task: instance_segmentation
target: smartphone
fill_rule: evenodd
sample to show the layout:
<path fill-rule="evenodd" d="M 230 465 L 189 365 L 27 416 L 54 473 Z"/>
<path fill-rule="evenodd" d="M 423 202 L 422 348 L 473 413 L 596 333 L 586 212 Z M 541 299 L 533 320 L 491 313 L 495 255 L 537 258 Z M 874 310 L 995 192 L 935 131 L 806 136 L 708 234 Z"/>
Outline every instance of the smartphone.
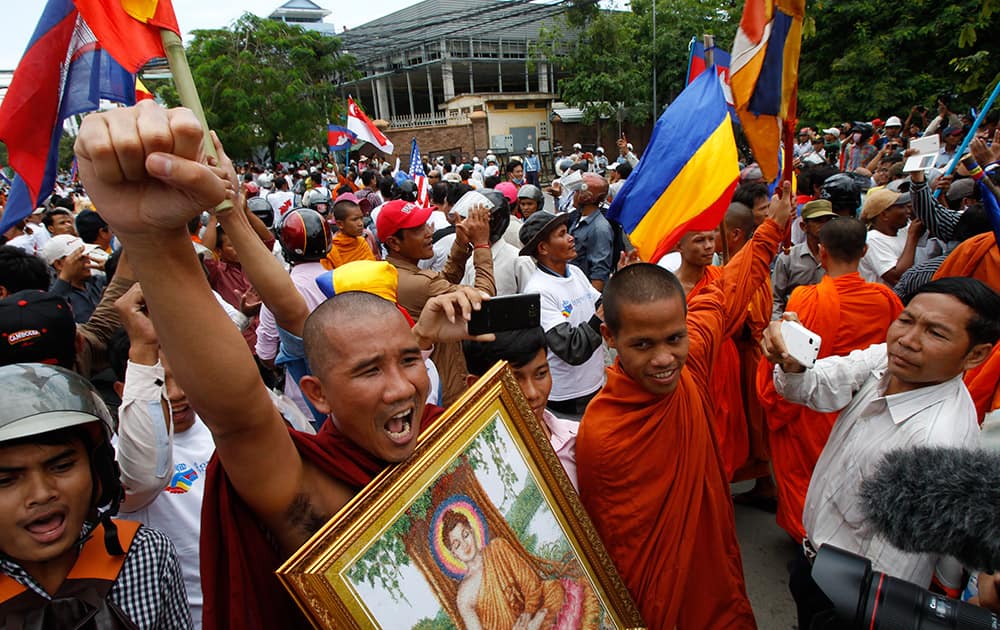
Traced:
<path fill-rule="evenodd" d="M 808 369 L 814 366 L 821 344 L 821 337 L 798 323 L 786 320 L 781 322 L 781 332 L 788 354 L 800 364 Z"/>
<path fill-rule="evenodd" d="M 474 311 L 468 324 L 469 335 L 478 335 L 490 333 L 532 328 L 540 326 L 540 294 L 520 294 L 496 297 L 483 301 L 480 311 Z"/>

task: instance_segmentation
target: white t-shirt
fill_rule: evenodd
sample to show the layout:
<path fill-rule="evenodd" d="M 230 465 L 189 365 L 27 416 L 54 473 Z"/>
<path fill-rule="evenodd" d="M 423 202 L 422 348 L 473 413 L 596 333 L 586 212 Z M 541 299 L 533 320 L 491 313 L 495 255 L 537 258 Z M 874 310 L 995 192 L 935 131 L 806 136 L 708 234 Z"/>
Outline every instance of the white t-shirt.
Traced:
<path fill-rule="evenodd" d="M 524 256 L 519 256 L 518 250 L 502 239 L 491 245 L 491 253 L 493 261 L 493 273 L 496 290 L 496 296 L 519 294 L 537 268 L 532 257 Z M 470 256 L 466 263 L 466 270 L 461 284 L 474 287 L 476 274 L 473 258 Z"/>
<path fill-rule="evenodd" d="M 574 327 L 584 325 L 595 315 L 595 302 L 601 296 L 579 268 L 574 265 L 567 265 L 569 277 L 561 277 L 536 269 L 523 289 L 523 293 L 540 293 L 541 327 L 547 332 L 560 324 L 567 323 Z M 605 353 L 602 346 L 596 349 L 587 361 L 577 366 L 570 365 L 549 350 L 548 358 L 553 384 L 549 399 L 553 401 L 565 401 L 593 393 L 603 385 L 605 376 Z"/>
<path fill-rule="evenodd" d="M 139 522 L 164 532 L 174 544 L 181 567 L 195 628 L 201 628 L 203 598 L 201 586 L 199 542 L 201 527 L 201 513 L 207 465 L 216 447 L 207 426 L 197 417 L 191 428 L 183 432 L 175 432 L 173 436 L 173 455 L 174 471 L 165 489 L 150 503 L 134 512 L 120 514 L 122 518 Z"/>
<path fill-rule="evenodd" d="M 280 219 L 289 211 L 294 208 L 294 193 L 287 191 L 275 191 L 266 194 L 265 199 L 271 206 L 274 212 L 275 218 L 274 226 L 280 225 Z"/>
<path fill-rule="evenodd" d="M 908 226 L 904 226 L 893 236 L 886 235 L 876 229 L 868 230 L 866 243 L 868 248 L 866 253 L 859 263 L 859 272 L 862 278 L 870 282 L 879 282 L 886 285 L 891 286 L 882 279 L 882 275 L 895 266 L 905 247 L 908 230 Z"/>

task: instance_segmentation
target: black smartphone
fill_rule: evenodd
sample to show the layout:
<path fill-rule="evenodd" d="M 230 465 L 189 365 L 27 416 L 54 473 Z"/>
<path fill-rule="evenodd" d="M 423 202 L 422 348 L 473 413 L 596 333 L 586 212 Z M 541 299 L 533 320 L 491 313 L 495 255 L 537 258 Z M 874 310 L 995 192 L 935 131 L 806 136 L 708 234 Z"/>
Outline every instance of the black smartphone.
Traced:
<path fill-rule="evenodd" d="M 480 311 L 474 311 L 468 323 L 468 330 L 471 335 L 475 335 L 531 328 L 540 326 L 540 294 L 520 294 L 496 297 L 483 301 Z"/>

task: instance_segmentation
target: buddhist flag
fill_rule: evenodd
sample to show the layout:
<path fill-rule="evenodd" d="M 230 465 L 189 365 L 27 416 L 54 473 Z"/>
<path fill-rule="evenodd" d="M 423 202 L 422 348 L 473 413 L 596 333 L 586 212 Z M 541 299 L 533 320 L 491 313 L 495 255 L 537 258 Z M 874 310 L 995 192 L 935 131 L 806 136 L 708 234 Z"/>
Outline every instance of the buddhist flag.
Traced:
<path fill-rule="evenodd" d="M 154 96 L 149 90 L 142 82 L 141 80 L 137 78 L 136 83 L 135 98 L 136 102 L 143 100 L 153 100 Z"/>
<path fill-rule="evenodd" d="M 159 29 L 167 29 L 181 35 L 170 0 L 74 0 L 79 11 L 102 46 L 123 66 L 134 74 L 152 58 L 165 57 Z"/>
<path fill-rule="evenodd" d="M 607 215 L 621 224 L 644 261 L 654 262 L 670 251 L 686 231 L 715 229 L 721 221 L 729 204 L 739 176 L 738 156 L 729 113 L 721 84 L 714 71 L 704 72 L 691 82 L 657 121 L 650 142 L 637 166 L 611 204 Z"/>
<path fill-rule="evenodd" d="M 353 100 L 349 95 L 348 100 L 348 111 L 347 128 L 357 135 L 357 140 L 368 142 L 376 146 L 382 151 L 387 154 L 392 154 L 394 150 L 394 145 L 372 122 L 364 113 Z"/>
<path fill-rule="evenodd" d="M 784 122 L 796 119 L 797 80 L 803 21 L 805 10 L 805 0 L 747 0 L 731 54 L 731 85 L 735 107 L 750 146 L 766 180 L 773 181 L 779 174 L 779 148 L 782 143 Z"/>
<path fill-rule="evenodd" d="M 0 109 L 0 139 L 6 143 L 9 152 L 10 166 L 17 172 L 0 225 L 1 234 L 41 205 L 51 192 L 57 175 L 58 149 L 64 121 L 67 117 L 98 109 L 102 99 L 133 105 L 135 97 L 135 78 L 104 50 L 86 21 L 71 0 L 49 0 L 13 77 Z"/>

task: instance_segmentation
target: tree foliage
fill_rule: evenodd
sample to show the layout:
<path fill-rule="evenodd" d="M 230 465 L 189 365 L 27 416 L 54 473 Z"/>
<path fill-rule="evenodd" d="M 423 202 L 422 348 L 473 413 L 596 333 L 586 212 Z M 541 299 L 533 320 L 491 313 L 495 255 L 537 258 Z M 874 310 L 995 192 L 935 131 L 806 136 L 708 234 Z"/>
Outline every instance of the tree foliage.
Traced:
<path fill-rule="evenodd" d="M 630 11 L 598 11 L 594 1 L 577 0 L 553 28 L 543 31 L 535 57 L 552 59 L 568 76 L 559 81 L 558 90 L 562 99 L 570 105 L 582 109 L 587 123 L 601 117 L 614 117 L 623 106 L 626 118 L 636 123 L 650 121 L 652 113 L 652 71 L 654 58 L 657 70 L 657 109 L 662 110 L 683 88 L 687 69 L 689 40 L 707 33 L 715 35 L 720 46 L 728 47 L 734 36 L 740 8 L 731 0 L 657 0 L 657 17 L 655 47 L 653 37 L 652 0 L 632 0 Z"/>
<path fill-rule="evenodd" d="M 969 106 L 978 106 L 1000 70 L 1000 41 L 988 34 L 1000 27 L 1000 3 L 996 0 L 961 0 L 945 3 L 923 0 L 889 3 L 872 0 L 817 0 L 807 4 L 807 25 L 800 63 L 799 111 L 802 121 L 830 124 L 852 119 L 867 119 L 897 115 L 904 119 L 914 105 L 925 105 L 933 112 L 938 95 L 950 95 L 957 101 L 952 111 L 968 111 Z"/>
<path fill-rule="evenodd" d="M 228 29 L 197 30 L 186 51 L 209 124 L 226 144 L 227 150 L 233 157 L 249 157 L 257 148 L 266 147 L 270 160 L 279 159 L 279 150 L 297 152 L 308 147 L 325 146 L 326 123 L 338 119 L 344 108 L 343 100 L 338 95 L 335 84 L 356 74 L 353 57 L 339 52 L 341 45 L 339 39 L 278 21 L 260 18 L 249 13 L 244 15 Z M 164 85 L 156 91 L 171 106 L 179 103 L 173 85 Z"/>

